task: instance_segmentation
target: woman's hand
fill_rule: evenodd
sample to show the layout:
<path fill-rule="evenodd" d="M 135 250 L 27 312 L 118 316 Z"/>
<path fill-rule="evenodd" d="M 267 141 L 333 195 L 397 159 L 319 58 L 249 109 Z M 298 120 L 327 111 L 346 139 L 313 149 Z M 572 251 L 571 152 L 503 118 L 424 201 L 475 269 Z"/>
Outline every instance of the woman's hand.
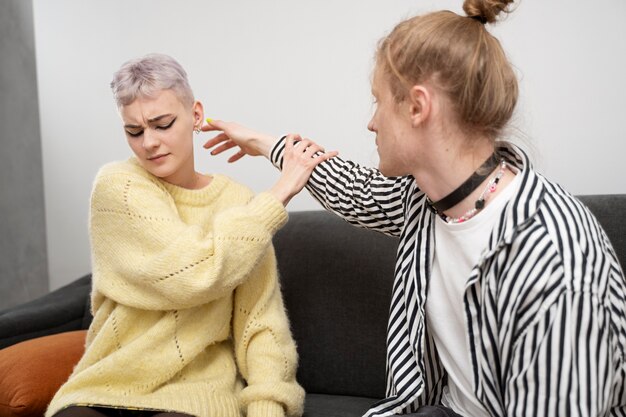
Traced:
<path fill-rule="evenodd" d="M 207 124 L 202 127 L 202 131 L 222 131 L 218 135 L 206 142 L 203 146 L 206 150 L 212 148 L 211 155 L 217 155 L 238 145 L 240 150 L 229 158 L 227 162 L 231 163 L 240 159 L 245 155 L 255 156 L 262 155 L 268 158 L 271 147 L 276 143 L 277 139 L 269 135 L 254 131 L 245 127 L 232 122 L 226 122 L 219 120 L 215 120 L 207 119 Z"/>
<path fill-rule="evenodd" d="M 339 154 L 335 151 L 325 152 L 323 148 L 310 140 L 302 138 L 298 135 L 289 134 L 286 138 L 282 170 L 281 176 L 278 181 L 269 191 L 282 202 L 286 206 L 292 197 L 301 191 L 306 184 L 314 168 L 321 163 Z"/>

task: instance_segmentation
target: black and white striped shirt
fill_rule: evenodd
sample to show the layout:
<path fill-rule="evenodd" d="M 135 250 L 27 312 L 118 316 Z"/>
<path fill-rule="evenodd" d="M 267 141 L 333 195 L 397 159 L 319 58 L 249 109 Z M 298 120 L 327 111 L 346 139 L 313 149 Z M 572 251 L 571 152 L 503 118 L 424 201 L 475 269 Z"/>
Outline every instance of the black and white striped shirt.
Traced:
<path fill-rule="evenodd" d="M 520 188 L 508 203 L 491 234 L 488 245 L 467 280 L 464 305 L 476 397 L 492 416 L 554 417 L 597 416 L 626 416 L 626 366 L 624 359 L 626 344 L 626 282 L 611 244 L 595 218 L 577 199 L 533 170 L 526 155 L 511 143 L 499 142 L 499 153 L 522 174 Z M 351 223 L 400 237 L 387 333 L 387 397 L 374 405 L 365 415 L 369 417 L 415 412 L 420 405 L 440 403 L 446 376 L 424 318 L 427 289 L 434 250 L 434 214 L 425 202 L 425 196 L 412 177 L 384 177 L 377 171 L 336 157 L 316 167 L 307 185 L 308 191 L 328 209 Z M 270 158 L 275 166 L 282 167 L 284 144 L 283 138 L 271 149 Z"/>

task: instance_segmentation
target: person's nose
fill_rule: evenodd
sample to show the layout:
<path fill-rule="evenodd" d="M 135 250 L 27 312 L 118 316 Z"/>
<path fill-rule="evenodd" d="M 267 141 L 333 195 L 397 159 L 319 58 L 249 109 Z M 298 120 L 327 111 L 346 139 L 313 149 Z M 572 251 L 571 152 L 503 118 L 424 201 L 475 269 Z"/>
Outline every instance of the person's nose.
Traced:
<path fill-rule="evenodd" d="M 369 122 L 367 126 L 367 129 L 372 132 L 376 132 L 376 131 L 374 123 L 374 118 L 373 115 Z"/>
<path fill-rule="evenodd" d="M 159 144 L 160 146 L 160 141 L 157 136 L 155 132 L 151 129 L 145 129 L 143 133 L 144 133 L 143 138 L 143 148 L 147 150 L 158 148 Z"/>

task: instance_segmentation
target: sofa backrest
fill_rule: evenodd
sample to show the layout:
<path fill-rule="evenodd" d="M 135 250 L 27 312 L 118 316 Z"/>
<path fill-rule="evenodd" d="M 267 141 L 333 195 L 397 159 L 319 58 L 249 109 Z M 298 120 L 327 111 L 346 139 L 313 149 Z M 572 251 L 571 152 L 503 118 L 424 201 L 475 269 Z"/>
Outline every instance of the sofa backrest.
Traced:
<path fill-rule="evenodd" d="M 387 321 L 398 240 L 378 233 L 354 227 L 332 214 L 322 211 L 290 212 L 290 219 L 286 226 L 277 233 L 274 240 L 283 293 L 300 359 L 298 380 L 308 392 L 350 395 L 375 398 L 383 398 L 385 390 L 385 346 Z"/>
<path fill-rule="evenodd" d="M 626 271 L 626 194 L 615 194 L 611 195 L 589 195 L 579 196 L 579 198 L 590 210 L 595 216 L 605 231 L 610 240 L 620 262 L 623 271 Z"/>

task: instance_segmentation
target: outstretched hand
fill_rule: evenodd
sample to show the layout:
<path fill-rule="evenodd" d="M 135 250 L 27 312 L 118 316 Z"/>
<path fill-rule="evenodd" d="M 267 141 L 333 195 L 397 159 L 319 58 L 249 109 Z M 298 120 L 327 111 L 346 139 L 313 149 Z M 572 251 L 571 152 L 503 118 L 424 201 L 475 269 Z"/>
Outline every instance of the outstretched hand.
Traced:
<path fill-rule="evenodd" d="M 291 198 L 302 190 L 306 184 L 314 168 L 319 164 L 337 155 L 337 151 L 327 152 L 320 146 L 308 139 L 304 139 L 299 135 L 290 134 L 286 138 L 281 177 L 269 191 L 285 205 L 289 202 Z M 203 132 L 214 131 L 221 133 L 210 139 L 202 146 L 206 149 L 211 149 L 211 155 L 217 155 L 235 147 L 239 147 L 238 151 L 228 158 L 228 162 L 232 163 L 240 159 L 245 155 L 255 156 L 262 155 L 269 159 L 269 153 L 277 138 L 252 130 L 233 122 L 207 119 L 207 123 L 202 128 Z"/>
<path fill-rule="evenodd" d="M 231 163 L 240 159 L 245 155 L 255 156 L 262 155 L 269 158 L 269 151 L 277 139 L 271 136 L 252 130 L 233 122 L 229 122 L 207 119 L 207 123 L 201 128 L 203 132 L 212 131 L 222 131 L 217 135 L 208 141 L 202 146 L 206 149 L 211 149 L 211 155 L 217 155 L 222 153 L 227 150 L 239 146 L 239 151 L 229 157 L 228 162 Z"/>

